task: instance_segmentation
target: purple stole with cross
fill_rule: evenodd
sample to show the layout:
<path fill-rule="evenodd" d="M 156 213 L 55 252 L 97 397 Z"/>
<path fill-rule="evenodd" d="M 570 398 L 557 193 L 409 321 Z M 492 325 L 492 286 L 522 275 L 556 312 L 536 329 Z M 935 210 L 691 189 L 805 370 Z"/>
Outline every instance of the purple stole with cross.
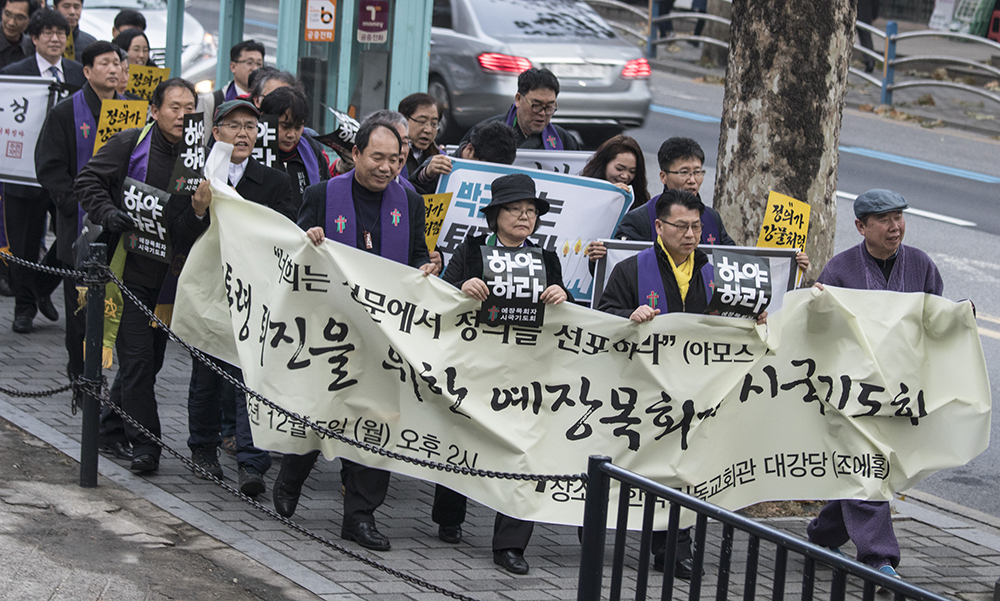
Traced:
<path fill-rule="evenodd" d="M 75 131 L 76 151 L 76 175 L 80 172 L 93 156 L 94 140 L 92 136 L 96 136 L 97 128 L 97 122 L 90 109 L 84 96 L 84 90 L 82 89 L 72 95 Z M 78 202 L 77 231 L 78 236 L 82 228 L 85 212 Z M 115 93 L 115 100 L 125 100 L 120 94 Z"/>
<path fill-rule="evenodd" d="M 379 217 L 381 256 L 403 264 L 409 264 L 410 234 L 407 193 L 404 188 L 392 180 L 383 193 Z M 357 221 L 352 188 L 355 170 L 351 170 L 345 174 L 329 179 L 326 190 L 326 204 L 325 235 L 329 239 L 357 248 Z"/>
<path fill-rule="evenodd" d="M 297 151 L 303 162 L 306 171 L 308 182 L 311 185 L 321 182 L 318 160 L 315 153 L 303 134 L 300 139 L 297 145 Z"/>
<path fill-rule="evenodd" d="M 654 309 L 660 309 L 662 315 L 669 311 L 666 301 L 665 289 L 657 260 L 654 242 L 654 246 L 639 252 L 637 256 L 638 286 L 639 301 L 643 304 L 647 304 Z M 706 301 L 710 300 L 713 292 L 714 270 L 713 264 L 710 260 L 700 269 L 706 294 Z"/>
<path fill-rule="evenodd" d="M 701 216 L 701 221 L 703 225 L 700 243 L 710 245 L 719 243 L 720 240 L 719 227 L 714 218 L 714 214 L 706 209 Z M 655 225 L 656 217 L 656 203 L 660 196 L 659 194 L 646 203 L 647 212 L 649 217 L 652 241 L 656 241 L 657 235 Z"/>
<path fill-rule="evenodd" d="M 543 149 L 548 150 L 564 150 L 563 142 L 554 125 L 550 122 L 541 133 L 543 145 Z M 516 105 L 513 104 L 507 115 L 506 124 L 509 127 L 514 128 L 516 121 Z"/>

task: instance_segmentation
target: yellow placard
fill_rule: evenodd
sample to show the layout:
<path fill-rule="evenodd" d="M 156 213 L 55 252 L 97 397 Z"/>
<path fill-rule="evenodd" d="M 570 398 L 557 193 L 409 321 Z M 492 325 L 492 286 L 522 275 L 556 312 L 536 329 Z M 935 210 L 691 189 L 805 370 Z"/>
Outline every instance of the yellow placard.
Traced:
<path fill-rule="evenodd" d="M 772 248 L 796 248 L 804 251 L 806 243 L 811 208 L 809 204 L 785 195 L 771 191 L 768 198 L 765 217 L 756 246 Z"/>
<path fill-rule="evenodd" d="M 133 94 L 145 100 L 149 101 L 156 86 L 170 77 L 170 69 L 137 65 L 129 65 L 129 80 L 126 92 Z"/>
<path fill-rule="evenodd" d="M 426 213 L 425 220 L 425 236 L 428 249 L 432 252 L 435 248 L 453 194 L 449 192 L 439 194 L 423 195 Z"/>
<path fill-rule="evenodd" d="M 146 121 L 148 102 L 138 100 L 134 101 L 124 100 L 102 100 L 101 111 L 95 141 L 94 154 L 115 134 L 126 129 L 142 127 Z"/>

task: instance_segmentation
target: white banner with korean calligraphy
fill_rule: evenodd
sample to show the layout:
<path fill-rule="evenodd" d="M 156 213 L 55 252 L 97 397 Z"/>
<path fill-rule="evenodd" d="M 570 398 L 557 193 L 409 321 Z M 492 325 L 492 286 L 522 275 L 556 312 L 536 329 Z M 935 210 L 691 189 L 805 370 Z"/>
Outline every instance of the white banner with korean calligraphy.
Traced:
<path fill-rule="evenodd" d="M 452 159 L 452 172 L 440 177 L 437 193 L 453 193 L 437 242 L 437 248 L 448 262 L 455 248 L 467 237 L 487 233 L 486 219 L 479 210 L 489 204 L 491 183 L 495 178 L 512 173 L 525 173 L 534 179 L 537 195 L 550 203 L 550 212 L 539 218 L 541 225 L 529 239 L 542 248 L 556 252 L 561 262 L 564 285 L 578 301 L 589 301 L 593 292 L 593 278 L 590 273 L 586 247 L 592 241 L 611 236 L 628 208 L 632 197 L 606 181 L 576 176 L 484 162 Z"/>
<path fill-rule="evenodd" d="M 0 181 L 38 187 L 34 162 L 34 152 L 38 137 L 47 114 L 52 80 L 36 77 L 0 76 L 0 149 Z"/>
<path fill-rule="evenodd" d="M 173 322 L 179 336 L 212 354 L 241 366 L 247 385 L 272 401 L 331 430 L 412 457 L 480 469 L 529 474 L 583 473 L 589 454 L 610 455 L 616 464 L 731 509 L 773 499 L 854 498 L 884 500 L 940 469 L 965 464 L 988 446 L 991 402 L 985 364 L 971 305 L 922 294 L 810 289 L 790 292 L 766 333 L 747 320 L 671 313 L 641 325 L 568 303 L 547 308 L 544 327 L 488 326 L 475 320 L 480 305 L 440 279 L 329 240 L 316 248 L 292 222 L 214 182 L 211 227 L 193 247 L 180 280 Z M 256 445 L 269 450 L 300 453 L 320 447 L 327 458 L 342 457 L 446 485 L 508 515 L 545 522 L 580 524 L 585 490 L 582 484 L 520 482 L 472 477 L 428 469 L 368 453 L 325 436 L 253 400 L 248 405 Z"/>

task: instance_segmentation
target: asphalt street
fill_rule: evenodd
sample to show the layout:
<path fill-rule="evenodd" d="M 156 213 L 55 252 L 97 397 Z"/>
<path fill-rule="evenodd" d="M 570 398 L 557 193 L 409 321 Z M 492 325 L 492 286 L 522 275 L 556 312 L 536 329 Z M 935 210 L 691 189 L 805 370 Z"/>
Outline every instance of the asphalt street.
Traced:
<path fill-rule="evenodd" d="M 944 295 L 952 300 L 972 299 L 977 308 L 982 343 L 994 398 L 1000 391 L 1000 230 L 1000 142 L 961 131 L 942 129 L 925 129 L 917 125 L 887 120 L 872 114 L 847 109 L 844 113 L 838 179 L 839 202 L 836 247 L 838 252 L 861 241 L 853 224 L 852 197 L 872 188 L 886 188 L 902 192 L 912 208 L 929 213 L 907 215 L 906 243 L 926 251 L 940 267 L 945 284 Z M 697 139 L 705 150 L 707 174 L 702 196 L 710 197 L 717 162 L 724 89 L 721 85 L 695 83 L 684 77 L 655 72 L 651 81 L 654 104 L 643 128 L 628 131 L 644 148 L 649 182 L 659 182 L 656 152 L 661 142 L 672 135 Z M 917 489 L 995 516 L 1000 516 L 1000 495 L 996 494 L 1000 473 L 1000 447 L 993 445 L 968 465 L 938 473 L 918 484 Z M 1000 433 L 1000 421 L 994 415 L 991 430 L 994 441 Z"/>

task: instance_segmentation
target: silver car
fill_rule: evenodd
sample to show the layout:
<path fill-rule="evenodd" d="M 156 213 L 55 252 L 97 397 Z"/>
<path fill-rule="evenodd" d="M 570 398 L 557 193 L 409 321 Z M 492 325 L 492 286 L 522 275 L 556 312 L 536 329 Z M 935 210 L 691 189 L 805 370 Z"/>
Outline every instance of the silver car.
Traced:
<path fill-rule="evenodd" d="M 430 57 L 429 91 L 444 107 L 439 140 L 451 141 L 480 121 L 509 110 L 516 92 L 518 74 L 531 67 L 548 68 L 559 78 L 561 89 L 553 122 L 580 133 L 584 141 L 598 142 L 626 127 L 640 127 L 644 122 L 650 102 L 648 82 L 650 67 L 639 48 L 619 38 L 601 17 L 582 1 L 570 0 L 434 0 Z"/>
<path fill-rule="evenodd" d="M 150 57 L 160 68 L 164 66 L 166 38 L 167 8 L 167 0 L 86 0 L 81 16 L 79 27 L 99 40 L 110 40 L 115 16 L 123 9 L 133 9 L 142 13 L 146 20 L 147 26 L 145 32 L 150 44 Z M 183 26 L 181 68 L 183 77 L 196 84 L 205 80 L 214 80 L 217 55 L 217 46 L 214 39 L 194 17 L 185 12 Z"/>

